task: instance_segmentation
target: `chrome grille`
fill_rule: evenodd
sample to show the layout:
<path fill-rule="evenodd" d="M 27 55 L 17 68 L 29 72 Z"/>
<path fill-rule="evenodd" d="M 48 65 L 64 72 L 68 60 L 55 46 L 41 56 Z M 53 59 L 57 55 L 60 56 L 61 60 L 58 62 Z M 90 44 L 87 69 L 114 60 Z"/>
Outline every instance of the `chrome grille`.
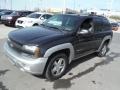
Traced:
<path fill-rule="evenodd" d="M 20 20 L 16 21 L 21 24 L 24 22 Z"/>
<path fill-rule="evenodd" d="M 9 46 L 12 48 L 22 50 L 22 45 L 20 45 L 20 44 L 10 40 L 9 38 L 8 41 L 7 41 Z"/>

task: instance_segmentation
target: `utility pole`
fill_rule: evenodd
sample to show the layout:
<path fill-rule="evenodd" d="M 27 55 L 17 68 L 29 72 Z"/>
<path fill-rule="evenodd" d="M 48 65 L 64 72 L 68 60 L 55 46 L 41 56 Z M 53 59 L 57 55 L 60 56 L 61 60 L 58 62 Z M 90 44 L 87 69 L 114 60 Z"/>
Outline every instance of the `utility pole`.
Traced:
<path fill-rule="evenodd" d="M 5 7 L 3 8 L 7 9 L 6 6 L 6 0 L 4 0 Z"/>
<path fill-rule="evenodd" d="M 110 10 L 112 10 L 112 7 L 114 0 L 110 0 Z"/>
<path fill-rule="evenodd" d="M 12 0 L 11 1 L 11 11 L 12 9 Z"/>
<path fill-rule="evenodd" d="M 25 2 L 25 11 L 27 8 L 26 0 L 24 0 Z"/>
<path fill-rule="evenodd" d="M 48 8 L 47 7 L 47 1 L 49 0 L 44 0 L 45 2 L 45 11 L 46 13 Z"/>
<path fill-rule="evenodd" d="M 67 13 L 66 12 L 66 0 L 64 0 L 64 7 L 62 11 L 63 11 L 63 14 Z"/>
<path fill-rule="evenodd" d="M 74 11 L 75 9 L 76 4 L 75 6 L 76 3 L 75 0 L 74 1 Z"/>
<path fill-rule="evenodd" d="M 108 8 L 111 12 L 112 8 L 112 7 L 114 0 L 108 0 Z"/>
<path fill-rule="evenodd" d="M 1 4 L 2 2 L 0 0 L 0 10 L 1 8 Z"/>

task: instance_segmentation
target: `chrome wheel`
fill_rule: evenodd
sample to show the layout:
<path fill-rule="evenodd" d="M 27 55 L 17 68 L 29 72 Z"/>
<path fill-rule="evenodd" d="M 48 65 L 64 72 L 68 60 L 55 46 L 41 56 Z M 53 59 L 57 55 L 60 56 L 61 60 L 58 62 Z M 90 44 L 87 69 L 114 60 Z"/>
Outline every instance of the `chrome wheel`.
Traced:
<path fill-rule="evenodd" d="M 101 51 L 101 54 L 104 55 L 105 55 L 107 51 L 107 47 L 108 46 L 104 45 Z"/>
<path fill-rule="evenodd" d="M 60 53 L 56 54 L 51 58 L 46 70 L 45 75 L 48 80 L 55 80 L 60 78 L 65 74 L 69 63 L 68 64 L 69 61 L 67 56 L 65 56 L 67 55 L 63 53 Z"/>
<path fill-rule="evenodd" d="M 108 51 L 108 47 L 107 44 L 104 44 L 101 49 L 98 53 L 99 58 L 100 57 L 104 57 Z"/>
<path fill-rule="evenodd" d="M 63 58 L 58 58 L 60 59 L 55 60 L 52 66 L 51 72 L 53 76 L 58 76 L 59 75 L 64 71 L 65 67 L 65 59 Z"/>

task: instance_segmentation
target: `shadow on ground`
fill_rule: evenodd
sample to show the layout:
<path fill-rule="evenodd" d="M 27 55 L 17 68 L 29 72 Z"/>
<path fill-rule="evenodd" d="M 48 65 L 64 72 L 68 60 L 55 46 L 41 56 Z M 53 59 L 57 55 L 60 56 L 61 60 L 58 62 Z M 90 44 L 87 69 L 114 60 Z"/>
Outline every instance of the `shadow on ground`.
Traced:
<path fill-rule="evenodd" d="M 106 65 L 112 62 L 112 60 L 113 62 L 115 58 L 120 57 L 120 53 L 111 52 L 110 54 L 105 57 L 105 59 L 98 63 L 95 63 L 93 67 L 91 67 L 84 71 L 79 73 L 78 74 L 66 79 L 60 79 L 55 81 L 53 85 L 53 88 L 56 89 L 61 89 L 59 88 L 65 89 L 69 88 L 75 83 L 71 83 L 71 81 L 75 79 L 80 78 L 85 75 L 89 73 L 94 71 L 98 66 L 101 66 Z M 74 64 L 70 66 L 71 69 L 83 62 L 87 61 L 88 60 L 93 57 L 94 57 L 94 55 L 90 55 L 85 58 L 82 58 L 82 59 L 81 63 L 78 59 L 76 62 L 73 62 Z M 71 73 L 70 73 L 71 75 L 73 74 Z"/>
<path fill-rule="evenodd" d="M 6 88 L 7 87 L 3 85 L 3 82 L 0 81 L 0 90 L 9 90 Z M 6 73 L 7 72 L 10 70 L 8 69 L 4 70 L 0 70 L 0 76 L 2 76 L 3 74 L 3 77 Z"/>
<path fill-rule="evenodd" d="M 2 39 L 0 39 L 0 47 L 1 45 L 0 50 L 0 56 L 3 55 L 3 47 L 4 43 L 6 40 L 6 38 Z M 1 77 L 2 76 L 3 76 L 9 71 L 11 70 L 7 69 L 4 69 L 6 70 L 0 70 L 0 79 Z M 2 84 L 4 83 L 0 81 L 0 90 L 8 90 L 5 85 Z"/>

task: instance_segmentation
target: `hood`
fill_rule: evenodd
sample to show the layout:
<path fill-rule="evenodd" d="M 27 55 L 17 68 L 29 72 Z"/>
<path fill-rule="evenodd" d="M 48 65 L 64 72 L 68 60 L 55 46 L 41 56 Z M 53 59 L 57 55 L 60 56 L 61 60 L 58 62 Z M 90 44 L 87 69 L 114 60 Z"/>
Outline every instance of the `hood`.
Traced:
<path fill-rule="evenodd" d="M 15 15 L 13 15 L 9 14 L 11 15 L 6 15 L 6 17 L 19 17 L 21 16 Z"/>
<path fill-rule="evenodd" d="M 20 17 L 22 18 L 18 18 L 18 20 L 25 21 L 37 21 L 38 19 L 26 17 Z M 39 20 L 40 20 L 40 19 L 39 18 Z"/>
<path fill-rule="evenodd" d="M 9 15 L 3 15 L 2 14 L 1 19 L 6 20 L 8 16 L 9 18 Z"/>
<path fill-rule="evenodd" d="M 48 40 L 53 39 L 51 38 L 56 38 L 63 35 L 64 33 L 60 31 L 56 30 L 53 29 L 53 30 L 46 28 L 45 28 L 38 26 L 39 27 L 35 27 L 25 28 L 21 29 L 10 32 L 8 37 L 13 41 L 19 43 L 23 45 L 28 44 L 35 44 L 44 43 Z"/>

